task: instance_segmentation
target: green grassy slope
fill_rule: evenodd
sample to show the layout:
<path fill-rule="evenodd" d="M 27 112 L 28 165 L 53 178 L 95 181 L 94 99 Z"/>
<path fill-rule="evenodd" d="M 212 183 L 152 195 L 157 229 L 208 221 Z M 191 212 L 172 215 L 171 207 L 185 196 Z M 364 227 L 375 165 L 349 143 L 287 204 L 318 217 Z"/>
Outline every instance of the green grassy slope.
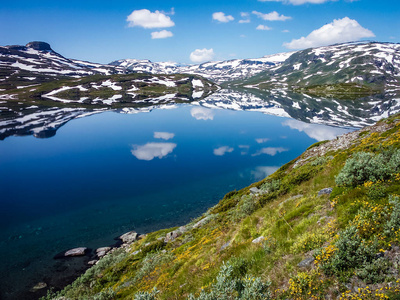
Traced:
<path fill-rule="evenodd" d="M 106 256 L 73 283 L 58 294 L 49 294 L 47 298 L 72 299 L 352 299 L 399 299 L 400 233 L 400 189 L 400 116 L 396 115 L 374 125 L 327 142 L 314 144 L 299 157 L 283 166 L 276 172 L 265 179 L 239 191 L 230 192 L 217 204 L 200 217 L 184 227 L 167 229 L 149 233 L 139 240 Z M 168 242 L 164 242 L 166 235 L 175 230 L 177 237 Z M 318 195 L 319 190 L 330 187 L 334 190 L 330 193 Z M 258 187 L 262 192 L 250 194 L 251 187 Z"/>

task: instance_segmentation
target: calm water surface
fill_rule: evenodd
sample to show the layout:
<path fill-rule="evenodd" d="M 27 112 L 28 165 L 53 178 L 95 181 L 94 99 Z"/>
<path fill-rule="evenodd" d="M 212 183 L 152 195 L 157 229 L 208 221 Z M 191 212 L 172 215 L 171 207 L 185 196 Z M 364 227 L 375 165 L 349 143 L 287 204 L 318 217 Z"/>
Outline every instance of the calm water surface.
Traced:
<path fill-rule="evenodd" d="M 181 225 L 203 213 L 207 208 L 215 204 L 229 191 L 242 188 L 271 174 L 280 166 L 301 154 L 311 143 L 331 138 L 350 130 L 319 125 L 312 125 L 291 119 L 251 112 L 209 109 L 199 106 L 182 105 L 168 110 L 156 109 L 149 113 L 125 114 L 106 112 L 70 122 L 57 131 L 57 135 L 48 139 L 38 139 L 34 137 L 11 137 L 0 142 L 0 286 L 4 297 L 16 290 L 27 290 L 41 280 L 51 284 L 51 272 L 61 272 L 52 257 L 61 251 L 80 246 L 95 248 L 112 244 L 115 237 L 127 231 L 147 232 L 165 227 Z"/>

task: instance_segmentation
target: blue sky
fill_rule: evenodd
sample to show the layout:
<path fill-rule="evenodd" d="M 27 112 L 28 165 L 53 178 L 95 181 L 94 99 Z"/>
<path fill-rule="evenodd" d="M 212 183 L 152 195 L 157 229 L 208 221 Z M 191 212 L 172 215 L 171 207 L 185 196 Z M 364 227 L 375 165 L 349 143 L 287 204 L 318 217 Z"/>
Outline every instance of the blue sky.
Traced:
<path fill-rule="evenodd" d="M 248 0 L 238 1 L 226 0 L 178 1 L 142 0 L 120 1 L 94 1 L 58 0 L 22 1 L 1 1 L 0 6 L 0 45 L 23 44 L 36 40 L 49 42 L 53 49 L 66 57 L 104 63 L 123 58 L 149 59 L 153 61 L 173 61 L 181 63 L 191 63 L 209 60 L 223 60 L 235 58 L 255 58 L 270 54 L 349 40 L 372 40 L 386 42 L 400 42 L 400 3 L 395 0 L 260 0 Z"/>

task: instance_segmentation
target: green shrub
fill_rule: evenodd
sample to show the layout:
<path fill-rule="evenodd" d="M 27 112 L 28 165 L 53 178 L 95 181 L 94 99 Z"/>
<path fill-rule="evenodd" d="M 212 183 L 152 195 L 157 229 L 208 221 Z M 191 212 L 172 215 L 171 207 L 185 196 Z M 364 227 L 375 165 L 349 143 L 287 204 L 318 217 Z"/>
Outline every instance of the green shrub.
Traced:
<path fill-rule="evenodd" d="M 155 288 L 150 292 L 139 292 L 135 294 L 134 299 L 135 300 L 154 300 L 156 299 L 156 295 L 160 292 Z"/>
<path fill-rule="evenodd" d="M 281 184 L 280 180 L 273 179 L 270 181 L 268 181 L 261 185 L 260 188 L 261 190 L 269 192 L 273 192 L 279 190 L 281 185 Z"/>
<path fill-rule="evenodd" d="M 231 261 L 223 264 L 217 276 L 215 283 L 207 290 L 202 290 L 198 297 L 191 295 L 187 299 L 194 300 L 235 300 L 233 299 L 242 300 L 271 300 L 271 294 L 269 290 L 270 282 L 264 282 L 259 278 L 250 276 L 246 276 L 247 278 L 236 277 L 237 272 L 235 264 L 241 265 L 243 261 L 239 260 L 235 262 Z"/>
<path fill-rule="evenodd" d="M 364 240 L 359 236 L 357 228 L 353 225 L 343 230 L 335 244 L 336 250 L 332 256 L 322 264 L 322 268 L 326 274 L 334 274 L 338 276 L 343 276 L 348 271 L 358 267 L 361 265 L 366 265 L 372 262 L 376 257 L 376 253 L 378 249 L 378 245 L 376 241 L 370 243 Z M 320 256 L 320 253 L 315 254 Z"/>
<path fill-rule="evenodd" d="M 384 226 L 384 232 L 387 237 L 393 237 L 395 234 L 400 228 L 400 198 L 397 196 L 391 196 L 393 195 L 389 196 L 389 203 L 393 206 L 392 211 L 389 219 Z"/>
<path fill-rule="evenodd" d="M 385 180 L 390 178 L 393 174 L 398 172 L 400 168 L 400 149 L 393 150 L 389 149 L 375 155 L 373 153 L 365 152 L 359 152 L 354 154 L 351 158 L 347 159 L 344 167 L 336 177 L 336 184 L 340 186 L 356 186 L 362 184 L 367 181 L 375 182 L 379 180 Z"/>
<path fill-rule="evenodd" d="M 356 270 L 356 274 L 357 276 L 368 284 L 371 284 L 380 283 L 384 281 L 389 270 L 389 263 L 387 259 L 383 258 L 379 258 L 374 260 L 373 261 L 364 263 L 362 267 Z"/>

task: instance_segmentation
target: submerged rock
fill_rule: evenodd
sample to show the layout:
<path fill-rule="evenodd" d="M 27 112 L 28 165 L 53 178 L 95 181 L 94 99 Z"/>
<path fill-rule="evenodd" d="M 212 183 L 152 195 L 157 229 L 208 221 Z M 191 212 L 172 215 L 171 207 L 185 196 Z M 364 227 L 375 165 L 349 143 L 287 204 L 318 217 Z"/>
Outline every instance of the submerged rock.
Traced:
<path fill-rule="evenodd" d="M 79 247 L 77 248 L 71 249 L 65 252 L 64 255 L 66 257 L 82 256 L 85 255 L 88 249 L 87 247 Z"/>
<path fill-rule="evenodd" d="M 34 287 L 32 287 L 30 291 L 33 292 L 35 292 L 39 290 L 43 289 L 47 287 L 47 283 L 43 282 L 41 282 L 37 283 Z"/>

